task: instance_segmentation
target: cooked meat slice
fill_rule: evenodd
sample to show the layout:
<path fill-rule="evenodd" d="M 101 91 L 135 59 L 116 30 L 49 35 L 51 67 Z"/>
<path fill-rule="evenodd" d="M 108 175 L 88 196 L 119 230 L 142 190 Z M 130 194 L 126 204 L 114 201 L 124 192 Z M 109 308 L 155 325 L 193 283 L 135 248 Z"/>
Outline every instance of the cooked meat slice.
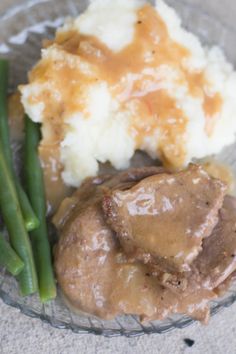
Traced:
<path fill-rule="evenodd" d="M 103 187 L 105 187 L 112 190 L 115 189 L 119 189 L 123 190 L 128 189 L 137 183 L 145 178 L 166 172 L 167 173 L 165 169 L 162 167 L 150 166 L 152 167 L 132 168 L 127 170 L 123 172 L 113 175 L 103 183 Z"/>
<path fill-rule="evenodd" d="M 105 319 L 110 319 L 121 314 L 132 314 L 139 315 L 143 320 L 156 319 L 163 319 L 172 312 L 179 312 L 186 313 L 204 321 L 208 315 L 207 301 L 216 295 L 212 292 L 205 290 L 188 294 L 185 298 L 159 284 L 157 278 L 149 273 L 148 266 L 139 262 L 130 263 L 120 246 L 117 238 L 105 222 L 101 205 L 103 194 L 108 189 L 104 186 L 112 181 L 110 177 L 95 181 L 91 179 L 72 196 L 73 207 L 69 209 L 66 218 L 58 225 L 60 232 L 60 238 L 55 250 L 55 268 L 58 282 L 68 302 L 72 307 Z M 125 179 L 121 180 L 125 183 Z"/>
<path fill-rule="evenodd" d="M 150 265 L 149 270 L 154 276 L 156 276 L 161 284 L 166 287 L 177 293 L 181 293 L 185 292 L 189 289 L 205 288 L 206 289 L 213 290 L 221 286 L 236 269 L 236 200 L 234 197 L 226 196 L 222 207 L 219 212 L 219 221 L 212 233 L 209 237 L 203 240 L 203 249 L 191 266 L 191 271 L 183 273 L 169 273 L 160 271 L 157 267 Z"/>
<path fill-rule="evenodd" d="M 216 298 L 216 294 L 212 290 L 201 288 L 189 288 L 184 294 L 176 293 L 158 283 L 157 278 L 148 273 L 148 267 L 140 262 L 136 262 L 132 264 L 129 263 L 120 265 L 117 269 L 116 280 L 110 297 L 111 301 L 117 308 L 117 314 L 135 314 L 140 316 L 142 321 L 155 320 L 160 320 L 165 318 L 172 313 L 186 314 L 196 319 L 205 323 L 209 320 L 209 301 Z"/>
<path fill-rule="evenodd" d="M 187 170 L 172 174 L 162 173 L 146 178 L 127 190 L 116 189 L 108 193 L 103 200 L 103 208 L 108 223 L 117 234 L 123 248 L 131 257 L 141 260 L 145 263 L 153 263 L 165 270 L 175 270 L 182 271 L 190 269 L 189 265 L 197 256 L 201 250 L 202 240 L 210 235 L 218 220 L 218 212 L 222 204 L 226 189 L 225 184 L 219 180 L 211 178 L 200 166 L 191 165 Z"/>
<path fill-rule="evenodd" d="M 79 200 L 77 206 L 72 210 L 70 215 L 61 230 L 61 235 L 58 244 L 55 249 L 55 268 L 58 282 L 67 300 L 73 307 L 83 311 L 105 319 L 114 318 L 116 315 L 130 313 L 142 316 L 146 318 L 164 318 L 172 309 L 178 303 L 175 295 L 168 291 L 158 284 L 155 277 L 148 277 L 146 266 L 141 264 L 128 264 L 124 253 L 120 251 L 120 247 L 115 236 L 105 223 L 99 201 L 99 197 L 91 197 L 87 206 L 81 206 Z"/>
<path fill-rule="evenodd" d="M 114 317 L 114 311 L 109 305 L 109 295 L 112 289 L 112 284 L 110 280 L 113 276 L 114 272 L 115 253 L 114 255 L 115 241 L 111 231 L 106 227 L 96 206 L 92 206 L 84 211 L 81 211 L 67 222 L 63 230 L 58 244 L 55 251 L 55 268 L 58 281 L 65 296 L 72 305 L 81 310 L 103 318 Z"/>
<path fill-rule="evenodd" d="M 185 293 L 176 295 L 178 299 L 177 305 L 173 312 L 173 313 L 177 313 L 186 314 L 191 317 L 206 324 L 209 321 L 210 313 L 209 301 L 218 298 L 214 291 L 207 289 L 202 289 L 200 288 L 194 291 L 186 291 Z"/>
<path fill-rule="evenodd" d="M 203 241 L 203 250 L 193 264 L 193 269 L 195 268 L 198 273 L 204 287 L 210 288 L 212 289 L 217 287 L 228 278 L 228 276 L 236 270 L 236 199 L 230 196 L 226 196 L 222 207 L 219 213 L 219 221 L 212 233 L 211 236 Z"/>
<path fill-rule="evenodd" d="M 155 277 L 150 276 L 145 265 L 137 262 L 135 263 L 124 262 L 123 264 L 117 265 L 116 271 L 113 282 L 112 291 L 110 295 L 110 301 L 116 309 L 117 314 L 132 314 L 139 315 L 142 321 L 153 320 L 157 319 L 160 320 L 165 318 L 178 306 L 178 299 L 176 295 L 159 284 L 158 283 Z"/>
<path fill-rule="evenodd" d="M 113 175 L 109 174 L 104 175 L 93 178 L 87 178 L 81 186 L 72 196 L 64 199 L 59 208 L 53 219 L 53 223 L 54 223 L 58 230 L 62 228 L 71 212 L 77 205 L 79 200 L 79 205 L 82 206 L 86 205 L 87 201 L 90 201 L 90 197 L 99 192 L 101 193 L 99 186 L 103 189 L 103 193 L 106 190 L 110 190 L 114 188 L 118 188 L 122 190 L 128 189 L 136 183 L 146 177 L 161 173 L 165 170 L 161 167 L 149 166 L 151 167 L 133 168 L 126 171 L 122 172 Z"/>
<path fill-rule="evenodd" d="M 175 294 L 179 301 L 173 311 L 173 312 L 178 313 L 185 313 L 194 318 L 203 322 L 207 322 L 209 317 L 209 301 L 217 297 L 215 289 L 207 288 L 203 287 L 202 283 L 199 278 L 198 274 L 191 271 L 179 273 L 167 273 L 161 272 L 158 268 L 154 268 L 149 265 L 147 265 L 150 274 L 158 280 L 156 281 L 165 288 L 170 290 L 170 292 Z"/>
<path fill-rule="evenodd" d="M 121 173 L 120 176 L 107 176 L 94 179 L 88 179 L 74 194 L 71 198 L 67 198 L 62 205 L 54 219 L 57 227 L 60 232 L 60 238 L 55 250 L 55 268 L 58 281 L 65 296 L 72 306 L 81 310 L 103 318 L 112 318 L 117 314 L 126 312 L 119 305 L 110 300 L 110 295 L 116 283 L 116 275 L 120 280 L 119 266 L 120 258 L 124 258 L 124 254 L 120 257 L 120 252 L 117 239 L 104 220 L 101 205 L 104 191 L 118 184 L 123 187 L 131 182 L 151 174 L 156 173 L 160 170 L 152 167 L 147 169 L 131 170 L 127 173 Z M 155 288 L 155 295 L 147 293 L 147 307 L 142 310 L 137 309 L 134 313 L 149 316 L 153 314 L 156 310 L 156 298 L 158 289 Z M 127 312 L 133 305 L 133 299 L 127 301 Z M 141 283 L 139 287 L 145 287 L 145 283 Z M 145 276 L 144 272 L 142 280 L 144 282 Z M 143 301 L 140 294 L 140 303 Z"/>
<path fill-rule="evenodd" d="M 208 317 L 208 308 L 205 303 L 214 297 L 214 293 L 205 291 L 182 297 L 159 284 L 156 278 L 148 273 L 148 266 L 138 262 L 131 264 L 126 260 L 125 254 L 121 251 L 113 233 L 104 222 L 99 204 L 94 201 L 85 211 L 78 208 L 73 210 L 72 214 L 63 227 L 61 236 L 55 251 L 55 268 L 58 282 L 68 303 L 78 310 L 106 319 L 110 319 L 122 314 L 133 314 L 138 315 L 144 320 L 153 320 L 166 318 L 171 312 L 186 313 L 203 321 Z"/>
<path fill-rule="evenodd" d="M 231 287 L 236 280 L 236 271 L 234 271 L 229 277 L 216 288 L 214 290 L 218 297 L 224 296 L 226 292 L 230 290 Z"/>
<path fill-rule="evenodd" d="M 91 198 L 95 199 L 95 195 L 98 191 L 98 186 L 103 185 L 113 177 L 109 175 L 93 178 L 87 178 L 81 186 L 81 187 L 76 190 L 71 197 L 68 197 L 64 199 L 56 213 L 53 218 L 53 222 L 59 232 L 64 226 L 73 213 L 73 211 L 78 209 L 79 208 L 85 208 L 87 205 L 87 203 L 91 203 Z"/>

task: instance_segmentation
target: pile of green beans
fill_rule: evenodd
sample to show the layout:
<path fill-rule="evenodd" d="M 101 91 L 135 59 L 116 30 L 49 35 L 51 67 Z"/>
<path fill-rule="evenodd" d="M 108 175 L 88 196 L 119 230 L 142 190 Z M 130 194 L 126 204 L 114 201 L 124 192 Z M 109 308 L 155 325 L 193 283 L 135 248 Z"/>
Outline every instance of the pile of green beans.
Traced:
<path fill-rule="evenodd" d="M 21 291 L 22 295 L 28 295 L 36 292 L 38 288 L 36 272 L 33 257 L 31 246 L 24 222 L 15 186 L 12 177 L 5 160 L 3 150 L 0 143 L 0 206 L 2 217 L 7 228 L 12 246 L 19 257 L 21 258 L 24 263 L 24 267 L 22 271 L 18 276 Z"/>
<path fill-rule="evenodd" d="M 0 140 L 4 154 L 6 162 L 14 180 L 17 191 L 20 204 L 26 227 L 28 231 L 32 230 L 38 227 L 39 223 L 38 219 L 35 214 L 21 185 L 20 184 L 13 167 L 13 162 L 10 143 L 9 132 L 8 120 L 7 107 L 7 97 L 8 79 L 9 65 L 7 61 L 1 58 L 0 63 Z"/>
<path fill-rule="evenodd" d="M 40 133 L 39 126 L 31 121 L 27 116 L 25 119 L 25 146 L 24 154 L 25 178 L 28 197 L 23 189 L 15 173 L 13 163 L 9 134 L 7 107 L 8 69 L 8 63 L 5 59 L 0 59 L 0 209 L 2 217 L 8 232 L 10 245 L 0 233 L 0 265 L 5 267 L 12 275 L 17 276 L 19 283 L 21 294 L 24 296 L 32 294 L 38 291 L 42 302 L 46 302 L 56 297 L 56 288 L 52 265 L 51 252 L 48 237 L 46 218 L 46 203 L 43 180 L 43 175 L 40 162 L 38 155 L 38 146 L 40 139 Z"/>
<path fill-rule="evenodd" d="M 0 236 L 0 265 L 6 268 L 13 276 L 17 276 L 22 271 L 24 267 L 24 263 L 23 262 L 18 256 L 9 244 L 4 238 L 4 237 L 1 233 Z"/>
<path fill-rule="evenodd" d="M 38 275 L 40 297 L 42 302 L 46 302 L 56 297 L 56 288 L 51 263 L 52 265 L 46 220 L 46 203 L 43 178 L 40 161 L 37 153 L 40 136 L 39 126 L 30 120 L 28 116 L 25 116 L 25 135 L 24 158 L 24 165 L 25 179 L 28 195 L 32 206 L 38 217 L 41 225 L 30 233 Z"/>

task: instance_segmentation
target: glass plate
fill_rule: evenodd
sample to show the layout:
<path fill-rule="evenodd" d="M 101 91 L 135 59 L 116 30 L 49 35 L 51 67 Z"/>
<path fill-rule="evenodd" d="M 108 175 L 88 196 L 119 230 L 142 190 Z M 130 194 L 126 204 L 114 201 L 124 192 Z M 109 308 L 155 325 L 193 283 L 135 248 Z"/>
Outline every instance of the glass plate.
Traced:
<path fill-rule="evenodd" d="M 40 56 L 41 40 L 46 37 L 51 39 L 56 27 L 62 24 L 65 17 L 77 15 L 86 8 L 88 1 L 80 0 L 1 0 L 0 7 L 0 55 L 8 58 L 11 62 L 10 89 L 14 90 L 17 85 L 26 81 L 26 73 Z M 41 304 L 37 296 L 20 298 L 16 281 L 1 268 L 0 273 L 0 295 L 4 302 L 19 309 L 27 315 L 39 318 L 58 328 L 66 328 L 78 333 L 94 333 L 109 336 L 123 335 L 130 336 L 140 335 L 146 333 L 163 333 L 175 328 L 182 328 L 190 324 L 194 321 L 185 315 L 175 315 L 163 321 L 157 321 L 142 325 L 135 316 L 122 316 L 112 321 L 103 321 L 87 315 L 75 315 L 64 305 L 62 297 L 59 292 L 56 300 L 46 305 Z M 196 33 L 205 44 L 219 44 L 225 51 L 228 58 L 235 64 L 236 60 L 236 48 L 235 44 L 236 26 L 234 21 L 236 13 L 236 3 L 232 0 L 211 0 L 166 0 L 169 4 L 175 7 L 182 17 L 185 27 Z M 213 314 L 223 307 L 231 305 L 236 299 L 236 283 L 224 297 L 211 303 L 211 313 Z M 231 165 L 236 174 L 236 146 L 230 146 L 217 158 Z"/>

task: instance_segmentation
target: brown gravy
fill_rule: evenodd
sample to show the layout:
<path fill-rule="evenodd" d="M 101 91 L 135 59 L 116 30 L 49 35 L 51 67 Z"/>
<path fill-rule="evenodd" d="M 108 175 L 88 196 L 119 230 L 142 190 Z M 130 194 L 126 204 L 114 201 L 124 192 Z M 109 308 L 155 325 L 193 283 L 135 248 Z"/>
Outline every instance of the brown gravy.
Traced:
<path fill-rule="evenodd" d="M 41 145 L 39 148 L 39 154 L 44 174 L 44 181 L 47 201 L 48 211 L 51 215 L 55 212 L 64 198 L 71 194 L 73 189 L 65 185 L 62 179 L 61 174 L 62 170 L 62 166 L 59 161 L 59 149 L 53 145 L 49 146 Z"/>
<path fill-rule="evenodd" d="M 151 6 L 145 5 L 138 12 L 138 20 L 135 26 L 135 35 L 132 43 L 119 52 L 113 52 L 96 38 L 92 36 L 80 35 L 77 31 L 59 32 L 56 37 L 53 45 L 62 50 L 62 57 L 54 60 L 42 60 L 30 73 L 30 82 L 38 80 L 42 82 L 50 80 L 52 90 L 45 90 L 37 96 L 32 97 L 32 102 L 42 101 L 45 103 L 44 124 L 48 126 L 49 135 L 45 139 L 57 142 L 61 140 L 65 133 L 66 117 L 75 112 L 81 111 L 86 118 L 86 108 L 83 97 L 89 84 L 101 81 L 107 82 L 113 95 L 121 102 L 123 109 L 131 106 L 135 108 L 130 129 L 136 140 L 136 149 L 141 148 L 145 137 L 154 133 L 158 127 L 160 134 L 160 142 L 159 147 L 163 160 L 175 167 L 182 167 L 185 157 L 185 140 L 184 136 L 187 120 L 180 108 L 176 104 L 175 100 L 169 96 L 162 83 L 165 78 L 161 77 L 160 72 L 155 79 L 152 73 L 166 65 L 177 71 L 179 76 L 178 81 L 185 83 L 191 94 L 202 98 L 206 116 L 206 130 L 209 135 L 213 129 L 215 118 L 222 105 L 222 99 L 219 93 L 209 96 L 205 89 L 207 82 L 203 72 L 190 72 L 185 68 L 183 63 L 190 55 L 188 50 L 173 40 L 169 35 L 167 27 L 161 18 Z M 80 69 L 79 62 L 83 59 L 93 67 L 91 75 L 85 75 Z M 70 62 L 66 59 L 66 52 L 72 54 Z M 132 72 L 132 83 L 128 76 Z M 174 116 L 174 123 L 168 120 Z M 59 91 L 59 96 L 54 93 Z"/>
<path fill-rule="evenodd" d="M 209 175 L 215 178 L 217 178 L 225 182 L 228 187 L 228 194 L 236 195 L 235 194 L 235 177 L 231 168 L 231 167 L 225 164 L 218 162 L 210 159 L 202 163 L 203 167 Z"/>
<path fill-rule="evenodd" d="M 16 142 L 20 142 L 23 140 L 24 136 L 24 110 L 20 100 L 20 94 L 21 93 L 17 92 L 10 95 L 9 94 L 8 101 L 8 111 L 10 135 L 11 140 Z"/>
<path fill-rule="evenodd" d="M 217 225 L 205 239 L 202 245 L 202 250 L 198 252 L 196 260 L 191 264 L 188 272 L 178 273 L 174 271 L 167 273 L 161 262 L 155 265 L 154 272 L 151 264 L 147 264 L 146 260 L 141 260 L 126 254 L 127 249 L 117 242 L 117 231 L 104 217 L 101 206 L 109 191 L 126 192 L 128 199 L 134 187 L 140 188 L 140 183 L 147 181 L 146 178 L 160 178 L 159 174 L 152 175 L 152 170 L 142 168 L 139 172 L 130 170 L 125 174 L 121 173 L 114 177 L 100 177 L 101 184 L 94 183 L 95 179 L 88 180 L 66 202 L 62 204 L 54 220 L 60 235 L 59 241 L 55 249 L 55 266 L 58 282 L 68 305 L 74 311 L 80 310 L 103 319 L 112 319 L 118 315 L 127 314 L 134 314 L 140 316 L 141 320 L 160 320 L 167 317 L 171 313 L 184 313 L 206 323 L 209 317 L 209 311 L 208 302 L 216 297 L 220 289 L 224 292 L 229 288 L 231 274 L 236 268 L 235 255 L 236 244 L 234 235 L 236 208 L 236 199 L 226 196 L 223 208 L 220 202 L 215 211 L 216 215 L 221 215 L 216 219 Z M 176 220 L 171 214 L 164 224 L 186 222 L 192 202 L 191 191 L 189 189 L 189 201 L 185 200 L 186 211 Z M 206 190 L 211 191 L 211 187 L 207 188 L 192 175 L 193 186 L 200 185 L 199 193 L 195 193 L 196 197 L 205 200 Z M 148 221 L 144 227 L 149 234 L 152 227 L 154 235 L 160 231 L 162 225 Z M 159 234 L 163 239 L 158 238 L 152 245 L 152 250 L 163 242 L 167 243 L 165 230 Z M 124 184 L 129 183 L 132 175 L 138 184 L 123 190 Z M 150 215 L 150 204 L 144 203 L 145 208 L 142 217 Z M 133 206 L 132 213 L 128 217 L 129 221 L 125 237 L 128 236 L 133 215 Z M 196 215 L 196 207 L 193 216 L 197 225 L 201 229 L 200 220 Z M 165 276 L 172 277 L 177 281 L 168 283 L 163 281 Z M 149 181 L 149 191 L 150 195 L 156 194 Z M 116 223 L 118 219 L 114 209 L 110 209 Z M 123 213 L 121 225 L 126 222 L 127 218 Z M 162 196 L 168 193 L 167 188 L 164 194 L 158 194 L 158 199 Z M 148 239 L 145 237 L 144 250 Z M 138 202 L 146 200 L 139 197 Z M 201 175 L 207 176 L 202 170 Z M 211 221 L 206 216 L 206 222 Z M 176 228 L 172 230 L 175 236 Z M 128 204 L 131 208 L 130 198 Z M 142 231 L 142 237 L 146 234 Z M 211 180 L 214 184 L 218 182 Z M 147 177 L 149 172 L 151 177 Z M 118 187 L 123 184 L 123 188 Z"/>
<path fill-rule="evenodd" d="M 66 186 L 62 180 L 61 173 L 63 169 L 60 163 L 59 148 L 57 144 L 49 145 L 41 144 L 39 148 L 39 155 L 43 169 L 45 189 L 47 202 L 47 207 L 49 214 L 53 214 L 56 211 L 62 200 L 72 193 L 73 188 Z M 20 94 L 17 92 L 8 96 L 8 106 L 9 124 L 11 140 L 18 143 L 22 143 L 24 138 L 24 112 L 23 107 L 20 100 Z"/>
<path fill-rule="evenodd" d="M 167 27 L 161 18 L 151 6 L 145 5 L 138 12 L 138 18 L 135 28 L 135 35 L 132 43 L 119 52 L 113 52 L 95 37 L 91 36 L 80 35 L 77 31 L 58 32 L 54 41 L 46 43 L 47 48 L 52 45 L 62 50 L 60 58 L 53 60 L 41 60 L 31 72 L 29 76 L 31 82 L 36 81 L 45 82 L 50 81 L 50 90 L 45 90 L 41 93 L 30 97 L 31 102 L 43 101 L 45 105 L 43 131 L 43 139 L 39 151 L 43 167 L 48 204 L 51 211 L 56 210 L 61 201 L 70 193 L 71 189 L 65 186 L 61 177 L 62 167 L 59 161 L 59 143 L 65 136 L 66 117 L 81 110 L 86 118 L 86 109 L 84 102 L 87 86 L 102 80 L 107 82 L 113 94 L 122 104 L 123 110 L 130 106 L 135 107 L 135 111 L 130 128 L 131 134 L 135 136 L 137 148 L 141 148 L 145 137 L 154 133 L 157 127 L 160 131 L 159 140 L 159 149 L 161 153 L 161 160 L 170 167 L 181 167 L 185 157 L 185 131 L 187 120 L 182 111 L 176 104 L 175 99 L 171 98 L 163 87 L 164 78 L 160 75 L 154 78 L 152 72 L 167 64 L 178 71 L 180 83 L 187 84 L 190 93 L 203 99 L 206 118 L 206 131 L 210 136 L 222 104 L 222 98 L 220 94 L 210 95 L 206 92 L 207 81 L 203 72 L 189 72 L 183 65 L 184 60 L 190 56 L 190 52 L 172 39 L 169 35 Z M 21 139 L 23 132 L 23 119 L 14 119 L 16 115 L 23 117 L 23 112 L 18 95 L 11 98 L 9 107 L 10 113 L 10 123 L 13 136 L 17 134 Z M 93 66 L 92 74 L 86 75 L 81 71 L 80 66 L 81 59 Z M 229 179 L 229 174 L 224 174 L 223 180 Z M 127 77 L 132 72 L 132 83 Z M 169 117 L 175 117 L 171 125 Z M 67 53 L 72 54 L 69 61 Z"/>
<path fill-rule="evenodd" d="M 218 93 L 211 97 L 209 96 L 205 96 L 204 99 L 204 106 L 205 114 L 206 118 L 205 129 L 209 137 L 212 133 L 215 125 L 216 120 L 218 117 L 218 115 L 222 106 L 223 102 L 221 95 Z"/>
<path fill-rule="evenodd" d="M 63 168 L 59 161 L 59 149 L 57 144 L 52 145 L 41 145 L 39 151 L 44 173 L 44 179 L 49 213 L 54 213 L 60 204 L 66 197 L 72 193 L 73 189 L 65 185 L 62 179 L 61 174 Z M 10 133 L 12 141 L 22 142 L 24 137 L 24 112 L 20 100 L 20 94 L 17 92 L 8 96 L 8 105 L 9 121 Z M 228 186 L 228 193 L 235 195 L 235 177 L 230 167 L 224 164 L 218 162 L 211 159 L 201 163 L 203 166 L 212 177 L 218 178 L 225 182 Z M 164 95 L 162 102 L 158 108 L 163 110 L 163 114 L 165 114 L 165 100 L 169 99 Z M 173 128 L 172 135 L 176 137 L 177 135 Z M 140 162 L 145 165 L 146 159 Z M 181 124 L 177 127 L 181 130 Z M 168 101 L 166 105 L 171 104 Z"/>

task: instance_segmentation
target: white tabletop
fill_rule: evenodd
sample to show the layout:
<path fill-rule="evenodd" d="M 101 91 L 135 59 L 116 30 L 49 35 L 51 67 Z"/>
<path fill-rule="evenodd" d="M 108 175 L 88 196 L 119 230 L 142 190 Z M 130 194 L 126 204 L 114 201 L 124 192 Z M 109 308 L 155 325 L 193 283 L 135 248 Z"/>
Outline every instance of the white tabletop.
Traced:
<path fill-rule="evenodd" d="M 0 312 L 1 316 L 0 327 L 0 353 L 5 354 L 106 354 L 110 353 L 115 354 L 179 354 L 232 354 L 236 353 L 236 304 L 228 308 L 223 310 L 212 318 L 208 326 L 203 326 L 197 323 L 185 329 L 180 330 L 176 330 L 166 334 L 147 335 L 135 338 L 115 337 L 117 338 L 105 338 L 100 336 L 90 335 L 79 335 L 66 330 L 55 329 L 37 319 L 33 319 L 25 316 L 18 311 L 4 304 L 0 300 Z M 187 338 L 194 341 L 193 347 L 188 347 L 183 340 Z"/>

